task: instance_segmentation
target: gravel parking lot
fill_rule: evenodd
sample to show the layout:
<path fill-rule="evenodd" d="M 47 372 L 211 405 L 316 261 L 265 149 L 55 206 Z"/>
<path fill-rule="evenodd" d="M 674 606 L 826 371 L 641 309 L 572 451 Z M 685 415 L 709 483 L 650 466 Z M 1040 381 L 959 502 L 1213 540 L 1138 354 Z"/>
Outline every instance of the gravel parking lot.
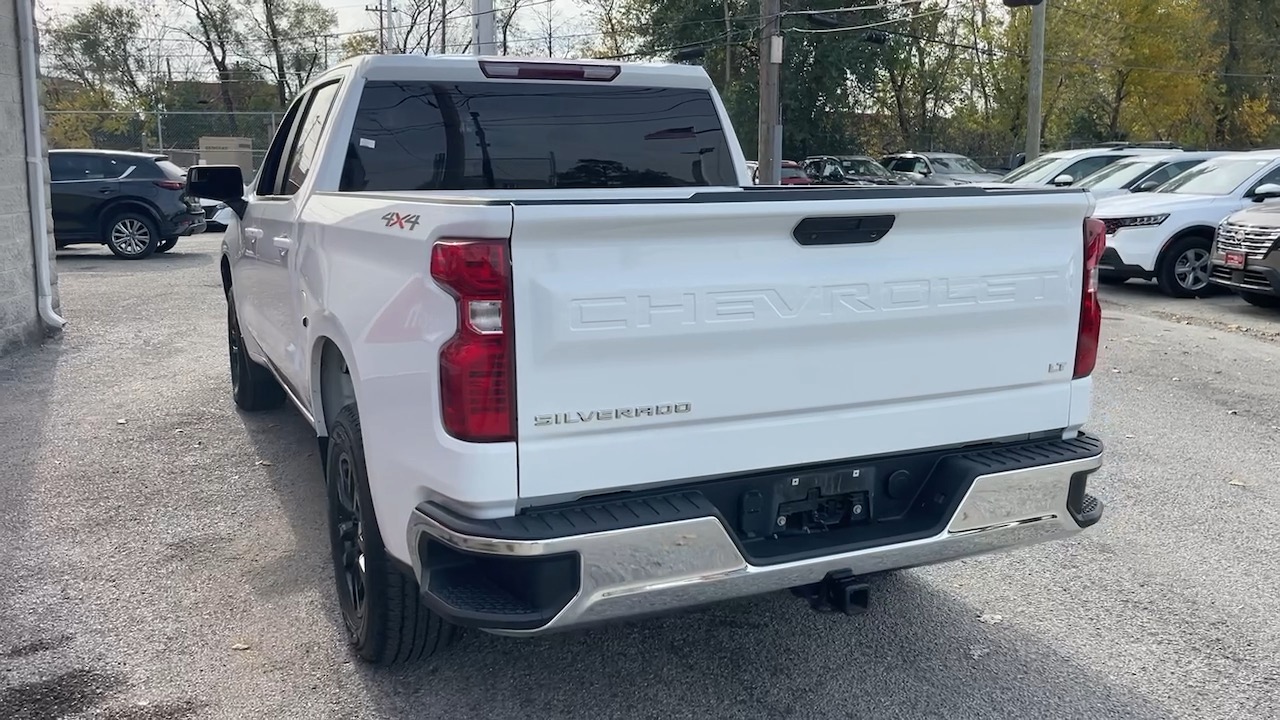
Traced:
<path fill-rule="evenodd" d="M 318 462 L 308 426 L 290 409 L 252 418 L 235 413 L 228 392 L 224 310 L 216 269 L 217 237 L 182 240 L 173 253 L 140 262 L 118 261 L 101 249 L 74 250 L 59 257 L 64 314 L 71 322 L 63 339 L 0 360 L 0 451 L 12 464 L 0 480 L 0 544 L 6 555 L 0 622 L 0 719 L 102 717 L 117 720 L 208 718 L 878 718 L 1275 718 L 1280 709 L 1280 313 L 1264 313 L 1231 297 L 1170 302 L 1142 283 L 1106 289 L 1105 345 L 1096 376 L 1095 430 L 1108 442 L 1109 459 L 1093 490 L 1110 505 L 1101 527 L 1074 541 L 904 573 L 874 583 L 871 613 L 855 619 L 814 614 L 785 592 L 684 615 L 538 640 L 470 636 L 454 652 L 423 667 L 374 671 L 348 659 L 334 604 Z"/>

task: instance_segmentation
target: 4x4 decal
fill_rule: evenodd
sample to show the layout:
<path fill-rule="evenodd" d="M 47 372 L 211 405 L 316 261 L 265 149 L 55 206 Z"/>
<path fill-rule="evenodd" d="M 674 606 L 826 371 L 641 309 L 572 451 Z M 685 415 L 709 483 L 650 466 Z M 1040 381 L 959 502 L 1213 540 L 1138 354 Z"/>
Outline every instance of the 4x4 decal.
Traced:
<path fill-rule="evenodd" d="M 386 227 L 389 228 L 395 227 L 401 229 L 416 230 L 421 221 L 419 214 L 412 214 L 408 215 L 394 212 L 389 212 L 382 216 Z"/>

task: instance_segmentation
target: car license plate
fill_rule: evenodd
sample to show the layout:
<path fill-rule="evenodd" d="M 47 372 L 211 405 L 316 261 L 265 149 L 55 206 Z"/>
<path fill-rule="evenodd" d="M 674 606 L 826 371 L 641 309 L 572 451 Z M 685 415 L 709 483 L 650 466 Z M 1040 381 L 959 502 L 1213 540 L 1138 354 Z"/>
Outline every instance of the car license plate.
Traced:
<path fill-rule="evenodd" d="M 1224 264 L 1227 268 L 1238 269 L 1244 269 L 1246 264 L 1246 257 L 1244 253 L 1238 252 L 1226 252 L 1224 255 Z"/>

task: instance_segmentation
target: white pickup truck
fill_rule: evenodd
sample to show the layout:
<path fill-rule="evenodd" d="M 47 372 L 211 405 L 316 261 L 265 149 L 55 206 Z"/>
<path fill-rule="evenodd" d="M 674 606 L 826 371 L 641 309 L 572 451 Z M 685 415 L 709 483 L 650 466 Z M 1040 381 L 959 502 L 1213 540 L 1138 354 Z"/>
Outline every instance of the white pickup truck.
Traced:
<path fill-rule="evenodd" d="M 337 591 L 350 639 L 361 658 L 385 664 L 431 656 L 466 626 L 505 635 L 533 635 L 789 588 L 819 608 L 854 612 L 867 607 L 867 575 L 1072 536 L 1100 519 L 1103 505 L 1086 492 L 1087 478 L 1101 466 L 1102 444 L 1085 432 L 1101 316 L 1095 281 L 1104 235 L 1088 194 L 1075 189 L 964 187 L 754 187 L 722 104 L 702 68 L 674 65 L 384 55 L 347 60 L 312 82 L 289 107 L 247 196 L 239 167 L 192 166 L 189 194 L 225 202 L 235 211 L 221 256 L 234 401 L 246 412 L 278 407 L 287 397 L 313 425 L 322 450 Z"/>

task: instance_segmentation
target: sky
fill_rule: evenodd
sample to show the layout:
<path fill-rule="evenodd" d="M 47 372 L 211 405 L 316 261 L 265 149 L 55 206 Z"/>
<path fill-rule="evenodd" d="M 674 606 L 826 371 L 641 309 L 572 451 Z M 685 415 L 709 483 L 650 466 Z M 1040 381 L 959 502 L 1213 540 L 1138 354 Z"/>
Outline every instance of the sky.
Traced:
<path fill-rule="evenodd" d="M 565 43 L 571 42 L 587 29 L 578 0 L 524 0 L 529 7 L 521 11 L 518 24 L 522 25 L 524 39 L 535 34 L 547 34 L 537 29 L 549 9 L 554 18 L 554 36 L 566 35 Z M 362 31 L 376 31 L 379 17 L 366 9 L 377 5 L 379 0 L 360 2 L 353 0 L 318 0 L 320 4 L 335 11 L 338 19 L 337 34 L 347 34 Z M 90 5 L 95 0 L 36 0 L 39 18 L 45 19 L 53 15 L 71 14 Z M 158 0 L 159 7 L 169 7 L 171 16 L 154 19 L 158 25 L 179 26 L 190 22 L 182 17 L 182 9 L 175 3 Z M 450 27 L 451 34 L 463 42 L 470 37 L 470 21 L 461 20 Z M 180 55 L 189 53 L 194 61 L 201 48 L 187 39 L 181 39 L 184 50 L 177 51 Z M 112 4 L 137 4 L 138 0 L 104 0 Z M 391 0 L 392 9 L 405 5 L 404 0 Z M 460 46 L 450 51 L 460 52 Z M 463 13 L 471 13 L 469 7 Z"/>

